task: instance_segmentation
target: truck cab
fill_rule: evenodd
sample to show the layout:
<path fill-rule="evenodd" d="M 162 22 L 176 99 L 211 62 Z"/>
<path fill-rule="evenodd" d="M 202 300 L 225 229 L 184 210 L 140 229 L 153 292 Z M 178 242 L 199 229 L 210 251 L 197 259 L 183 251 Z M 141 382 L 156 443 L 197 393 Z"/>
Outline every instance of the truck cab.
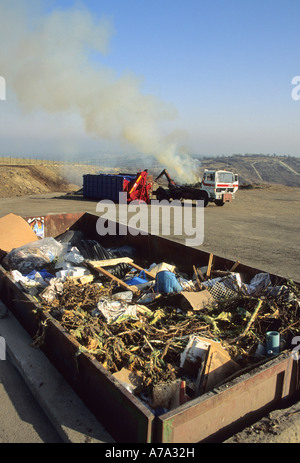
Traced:
<path fill-rule="evenodd" d="M 235 194 L 238 189 L 238 175 L 233 173 L 229 171 L 221 170 L 209 170 L 205 169 L 203 176 L 201 185 L 202 189 L 206 191 L 208 195 L 210 203 L 215 201 L 216 205 L 223 206 L 226 202 L 230 202 L 235 196 Z"/>

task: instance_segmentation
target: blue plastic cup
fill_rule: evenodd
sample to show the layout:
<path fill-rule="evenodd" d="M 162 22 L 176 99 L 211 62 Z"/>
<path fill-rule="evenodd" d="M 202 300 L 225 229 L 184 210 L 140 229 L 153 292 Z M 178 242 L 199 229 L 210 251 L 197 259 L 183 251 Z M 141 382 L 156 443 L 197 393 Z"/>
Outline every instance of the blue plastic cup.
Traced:
<path fill-rule="evenodd" d="M 268 355 L 275 355 L 279 353 L 280 351 L 280 334 L 276 331 L 270 331 L 266 333 L 266 350 Z"/>

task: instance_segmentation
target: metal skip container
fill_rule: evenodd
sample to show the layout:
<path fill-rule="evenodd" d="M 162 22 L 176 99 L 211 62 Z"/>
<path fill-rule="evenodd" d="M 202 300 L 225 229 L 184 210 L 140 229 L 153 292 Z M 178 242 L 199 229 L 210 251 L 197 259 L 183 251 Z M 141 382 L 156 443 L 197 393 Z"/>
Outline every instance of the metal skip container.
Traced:
<path fill-rule="evenodd" d="M 44 342 L 41 348 L 56 368 L 65 378 L 84 402 L 107 429 L 117 442 L 126 443 L 176 443 L 219 442 L 263 416 L 271 410 L 278 408 L 296 396 L 299 390 L 299 372 L 298 361 L 287 351 L 260 361 L 251 368 L 242 370 L 228 378 L 226 382 L 170 411 L 157 416 L 139 399 L 130 392 L 90 354 L 85 352 L 77 356 L 80 345 L 76 339 L 63 328 L 57 320 L 47 313 L 40 313 L 41 320 L 37 318 L 38 304 L 34 298 L 24 292 L 16 285 L 9 272 L 0 266 L 0 280 L 1 298 L 32 337 L 36 335 L 42 321 L 46 326 Z M 176 264 L 184 272 L 189 270 L 196 261 L 199 266 L 207 265 L 210 254 L 158 236 L 149 234 L 117 236 L 101 237 L 102 246 L 133 245 L 142 256 L 156 262 L 166 261 L 168 256 L 176 256 Z M 96 223 L 100 217 L 87 213 L 77 214 L 56 214 L 44 216 L 44 236 L 55 237 L 67 230 L 78 230 L 83 232 L 87 239 L 99 240 L 96 230 Z M 223 270 L 231 268 L 234 262 L 218 256 L 214 256 L 216 268 Z M 241 264 L 239 270 L 249 277 L 255 276 L 260 270 Z M 274 279 L 284 279 L 275 275 L 270 275 Z"/>

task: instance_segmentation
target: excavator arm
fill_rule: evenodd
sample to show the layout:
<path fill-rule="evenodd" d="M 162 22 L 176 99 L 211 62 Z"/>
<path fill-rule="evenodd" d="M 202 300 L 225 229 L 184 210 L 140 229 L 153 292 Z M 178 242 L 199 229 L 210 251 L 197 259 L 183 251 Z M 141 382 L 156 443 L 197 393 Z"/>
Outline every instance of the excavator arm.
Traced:
<path fill-rule="evenodd" d="M 157 181 L 159 179 L 164 175 L 165 175 L 168 181 L 169 186 L 176 186 L 175 182 L 174 181 L 170 176 L 167 170 L 165 169 L 156 177 L 155 181 Z"/>

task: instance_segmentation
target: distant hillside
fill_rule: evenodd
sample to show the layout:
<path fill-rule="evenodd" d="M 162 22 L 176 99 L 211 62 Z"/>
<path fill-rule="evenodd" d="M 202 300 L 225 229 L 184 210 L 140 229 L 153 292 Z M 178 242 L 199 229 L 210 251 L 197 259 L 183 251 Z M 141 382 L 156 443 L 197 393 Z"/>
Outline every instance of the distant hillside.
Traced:
<path fill-rule="evenodd" d="M 134 173 L 147 168 L 154 178 L 167 166 L 160 165 L 152 158 L 128 156 L 111 158 L 112 167 L 107 167 L 108 160 L 100 158 L 87 163 L 71 162 L 66 163 L 62 162 L 17 158 L 10 158 L 0 157 L 1 184 L 0 197 L 13 197 L 55 191 L 70 191 L 81 188 L 84 174 L 101 172 L 110 173 L 129 172 Z M 257 185 L 277 184 L 289 187 L 300 187 L 300 158 L 287 156 L 241 155 L 199 158 L 198 174 L 201 179 L 204 169 L 224 169 L 232 171 L 239 175 L 239 184 L 247 186 L 252 185 Z M 167 181 L 163 177 L 160 181 Z"/>
<path fill-rule="evenodd" d="M 234 156 L 222 157 L 213 157 L 200 159 L 201 163 L 200 171 L 202 171 L 206 168 L 221 169 L 225 169 L 230 170 L 239 175 L 239 180 L 240 184 L 246 183 L 257 184 L 269 183 L 280 184 L 287 186 L 300 187 L 300 158 L 296 157 L 282 156 L 245 155 L 232 155 Z"/>

